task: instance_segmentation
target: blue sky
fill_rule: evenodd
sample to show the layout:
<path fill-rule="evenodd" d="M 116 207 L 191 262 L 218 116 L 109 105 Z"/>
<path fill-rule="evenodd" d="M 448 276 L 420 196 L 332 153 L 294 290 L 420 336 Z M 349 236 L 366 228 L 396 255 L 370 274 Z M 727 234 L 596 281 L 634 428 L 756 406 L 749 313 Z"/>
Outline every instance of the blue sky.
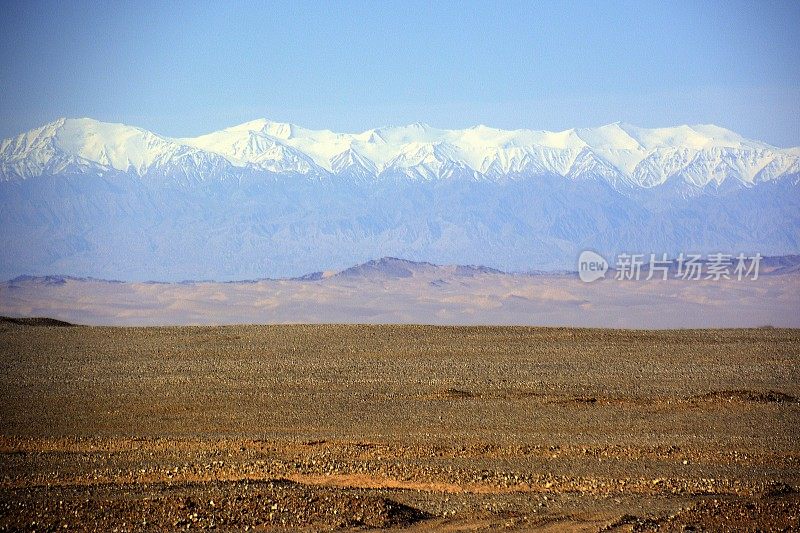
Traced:
<path fill-rule="evenodd" d="M 233 2 L 3 2 L 0 20 L 0 136 L 6 137 L 62 116 L 83 116 L 138 125 L 172 137 L 196 135 L 259 117 L 342 131 L 422 121 L 438 127 L 465 127 L 481 123 L 504 128 L 560 129 L 599 125 L 619 120 L 643 126 L 665 126 L 683 123 L 714 123 L 780 146 L 800 146 L 800 2 L 737 1 L 639 2 L 385 2 L 375 0 L 364 2 L 237 3 Z"/>

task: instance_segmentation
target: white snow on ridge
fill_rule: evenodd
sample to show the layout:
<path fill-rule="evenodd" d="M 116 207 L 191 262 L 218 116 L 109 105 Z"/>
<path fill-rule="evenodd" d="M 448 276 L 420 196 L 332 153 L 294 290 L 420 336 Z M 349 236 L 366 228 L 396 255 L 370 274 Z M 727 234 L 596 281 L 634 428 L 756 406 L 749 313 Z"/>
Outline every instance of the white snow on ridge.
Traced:
<path fill-rule="evenodd" d="M 437 129 L 422 123 L 373 129 L 358 133 L 338 133 L 327 130 L 311 130 L 296 125 L 260 119 L 192 138 L 167 138 L 139 128 L 87 119 L 61 119 L 0 143 L 0 179 L 21 178 L 72 171 L 115 170 L 141 175 L 178 167 L 185 175 L 229 166 L 276 172 L 327 172 L 376 178 L 384 173 L 398 173 L 413 179 L 445 179 L 460 169 L 491 178 L 525 174 L 553 173 L 573 179 L 598 176 L 615 184 L 621 182 L 640 187 L 654 187 L 677 175 L 688 183 L 699 186 L 732 178 L 749 185 L 797 172 L 800 148 L 780 149 L 761 142 L 746 139 L 732 131 L 713 125 L 682 126 L 648 129 L 620 123 L 554 132 L 531 130 L 502 130 L 481 125 L 463 130 Z"/>
<path fill-rule="evenodd" d="M 686 171 L 692 175 L 692 183 L 699 185 L 719 180 L 719 169 L 730 167 L 739 181 L 753 183 L 760 174 L 761 179 L 773 179 L 776 175 L 761 173 L 774 159 L 792 159 L 797 156 L 789 150 L 781 150 L 760 142 L 748 140 L 731 131 L 712 125 L 649 129 L 618 123 L 595 128 L 574 129 L 558 132 L 527 130 L 501 130 L 482 125 L 462 130 L 442 130 L 418 122 L 407 126 L 381 128 L 353 134 L 308 129 L 262 119 L 192 139 L 179 139 L 184 143 L 218 153 L 240 164 L 256 162 L 240 149 L 244 136 L 266 136 L 308 155 L 320 168 L 336 173 L 341 172 L 340 162 L 344 153 L 354 153 L 371 164 L 379 174 L 390 169 L 428 178 L 440 177 L 447 159 L 453 163 L 496 176 L 527 171 L 552 172 L 566 176 L 582 150 L 587 149 L 618 171 L 621 178 L 635 185 L 647 187 L 660 184 L 673 175 Z M 730 153 L 741 153 L 744 161 L 730 165 Z M 792 162 L 778 161 L 772 167 L 790 167 Z M 687 169 L 695 161 L 701 169 Z"/>
<path fill-rule="evenodd" d="M 222 158 L 193 147 L 165 138 L 143 129 L 120 124 L 100 122 L 92 119 L 60 119 L 0 143 L 0 169 L 5 174 L 12 174 L 25 178 L 45 174 L 53 175 L 74 170 L 84 170 L 132 172 L 141 176 L 155 169 L 184 164 L 189 161 L 196 166 L 204 163 L 219 164 Z"/>

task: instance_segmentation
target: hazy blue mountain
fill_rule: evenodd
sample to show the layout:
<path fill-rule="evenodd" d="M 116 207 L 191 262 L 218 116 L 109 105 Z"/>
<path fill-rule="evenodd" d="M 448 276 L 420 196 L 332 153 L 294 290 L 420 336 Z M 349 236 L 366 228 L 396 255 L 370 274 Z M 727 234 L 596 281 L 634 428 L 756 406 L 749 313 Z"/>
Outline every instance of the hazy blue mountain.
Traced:
<path fill-rule="evenodd" d="M 58 274 L 132 280 L 239 279 L 303 275 L 308 272 L 341 269 L 379 257 L 391 256 L 443 264 L 477 264 L 509 271 L 573 268 L 579 251 L 590 248 L 609 256 L 618 252 L 739 252 L 781 255 L 800 252 L 800 150 L 775 148 L 711 125 L 645 129 L 623 124 L 556 132 L 526 130 L 506 131 L 481 126 L 464 130 L 440 130 L 421 124 L 343 134 L 259 120 L 192 139 L 170 139 L 139 128 L 84 119 L 62 119 L 0 143 L 0 277 L 8 279 L 23 274 Z"/>

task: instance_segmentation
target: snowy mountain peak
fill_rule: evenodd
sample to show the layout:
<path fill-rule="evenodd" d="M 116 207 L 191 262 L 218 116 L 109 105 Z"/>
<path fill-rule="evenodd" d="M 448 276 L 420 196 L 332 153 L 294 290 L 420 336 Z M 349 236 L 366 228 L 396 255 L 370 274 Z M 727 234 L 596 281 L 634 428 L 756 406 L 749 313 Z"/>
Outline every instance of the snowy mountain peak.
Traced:
<path fill-rule="evenodd" d="M 0 143 L 0 179 L 25 178 L 48 175 L 119 172 L 139 175 L 154 174 L 170 175 L 190 180 L 204 179 L 223 172 L 228 163 L 225 159 L 139 128 L 116 123 L 107 123 L 88 118 L 70 119 L 63 118 Z"/>
<path fill-rule="evenodd" d="M 57 272 L 85 276 L 138 279 L 247 279 L 282 276 L 355 264 L 369 257 L 410 257 L 442 264 L 486 264 L 506 271 L 574 267 L 581 250 L 592 249 L 610 259 L 617 253 L 730 253 L 797 254 L 800 239 L 800 148 L 779 149 L 709 124 L 650 129 L 619 123 L 560 131 L 504 130 L 483 125 L 455 131 L 417 124 L 373 129 L 358 133 L 339 133 L 261 119 L 193 138 L 169 138 L 140 128 L 85 119 L 60 119 L 0 142 L 0 277 Z M 344 271 L 338 279 L 348 284 L 353 274 L 378 284 L 438 268 L 425 276 L 437 280 L 441 268 L 386 258 Z M 472 269 L 463 275 L 481 275 Z"/>
<path fill-rule="evenodd" d="M 262 118 L 192 138 L 169 138 L 135 127 L 92 120 L 62 118 L 0 143 L 0 179 L 24 179 L 41 175 L 98 172 L 126 172 L 141 176 L 177 174 L 187 180 L 254 172 L 354 175 L 362 180 L 394 175 L 427 180 L 460 176 L 500 179 L 549 174 L 571 179 L 600 178 L 617 187 L 653 188 L 678 178 L 695 189 L 731 179 L 746 186 L 798 173 L 800 148 L 780 149 L 714 125 L 684 125 L 666 128 L 643 128 L 620 122 L 593 128 L 578 128 L 556 132 L 536 130 L 504 130 L 482 125 L 460 130 L 437 129 L 421 122 L 354 133 L 338 133 L 327 130 L 315 130 Z"/>
<path fill-rule="evenodd" d="M 260 118 L 254 120 L 226 128 L 217 133 L 227 132 L 231 134 L 245 132 L 260 132 L 278 138 L 287 138 L 291 137 L 298 126 L 290 123 L 285 123 L 272 121 L 266 118 Z"/>
<path fill-rule="evenodd" d="M 364 157 L 352 148 L 350 148 L 333 157 L 330 161 L 331 170 L 334 174 L 341 175 L 347 175 L 365 180 L 376 175 L 378 171 L 372 162 Z"/>

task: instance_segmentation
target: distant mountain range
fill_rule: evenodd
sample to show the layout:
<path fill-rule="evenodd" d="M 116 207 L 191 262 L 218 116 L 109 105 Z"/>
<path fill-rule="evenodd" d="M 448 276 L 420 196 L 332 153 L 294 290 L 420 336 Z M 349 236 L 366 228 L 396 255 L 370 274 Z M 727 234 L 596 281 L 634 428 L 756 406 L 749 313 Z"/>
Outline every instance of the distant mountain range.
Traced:
<path fill-rule="evenodd" d="M 351 179 L 378 180 L 392 177 L 419 180 L 466 178 L 480 180 L 548 174 L 574 179 L 602 179 L 617 187 L 652 188 L 676 179 L 694 188 L 731 180 L 750 185 L 800 173 L 800 148 L 780 149 L 761 142 L 749 140 L 723 128 L 709 125 L 648 129 L 617 123 L 595 128 L 573 129 L 561 132 L 525 130 L 508 131 L 482 126 L 461 130 L 441 130 L 419 123 L 398 127 L 379 128 L 355 134 L 310 130 L 291 124 L 272 122 L 262 119 L 194 138 L 167 138 L 140 128 L 85 119 L 61 119 L 2 142 L 0 149 L 0 174 L 5 181 L 46 175 L 81 174 L 104 175 L 122 172 L 145 178 L 195 182 L 239 178 L 255 173 L 296 174 L 321 178 L 343 175 Z"/>
<path fill-rule="evenodd" d="M 61 119 L 0 143 L 0 277 L 52 273 L 125 279 L 235 279 L 294 276 L 328 267 L 339 269 L 376 257 L 391 255 L 438 263 L 479 264 L 507 271 L 572 269 L 580 251 L 589 248 L 609 256 L 618 253 L 739 252 L 781 255 L 800 252 L 800 148 L 780 149 L 712 125 L 648 129 L 617 123 L 597 128 L 551 132 L 528 130 L 506 131 L 482 126 L 461 130 L 441 130 L 422 124 L 374 129 L 352 135 L 312 130 L 289 124 L 258 120 L 195 138 L 167 138 L 140 128 L 85 119 Z"/>
<path fill-rule="evenodd" d="M 383 282 L 417 278 L 445 277 L 455 279 L 498 276 L 540 277 L 564 277 L 578 279 L 578 272 L 573 270 L 560 270 L 516 272 L 506 272 L 488 267 L 476 265 L 444 265 L 392 257 L 383 257 L 346 268 L 342 270 L 317 271 L 294 277 L 249 279 L 221 282 L 227 284 L 251 284 L 265 282 L 345 282 L 349 281 L 368 282 Z M 41 286 L 62 286 L 69 282 L 89 282 L 107 284 L 125 284 L 122 280 L 62 275 L 47 275 L 41 276 L 21 275 L 7 281 L 7 286 L 12 287 L 22 283 L 31 283 Z M 758 276 L 781 276 L 800 273 L 800 255 L 789 255 L 785 256 L 769 256 L 760 258 Z M 669 278 L 679 279 L 678 273 L 679 265 L 675 260 L 668 265 Z M 215 283 L 215 280 L 189 279 L 171 283 L 176 284 L 196 284 Z M 613 263 L 604 277 L 610 281 L 616 274 Z M 170 282 L 147 280 L 143 284 L 170 284 Z M 708 259 L 701 259 L 704 269 L 701 279 L 705 278 Z M 646 273 L 649 266 L 643 264 L 642 271 Z"/>

